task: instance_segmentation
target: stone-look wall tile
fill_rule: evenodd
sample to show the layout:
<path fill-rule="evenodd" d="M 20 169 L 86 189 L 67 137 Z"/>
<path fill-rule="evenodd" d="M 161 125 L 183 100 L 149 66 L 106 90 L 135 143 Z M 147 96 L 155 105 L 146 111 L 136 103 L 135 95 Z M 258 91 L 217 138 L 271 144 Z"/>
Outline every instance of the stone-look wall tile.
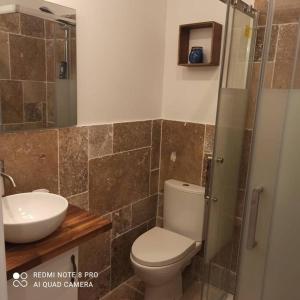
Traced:
<path fill-rule="evenodd" d="M 123 233 L 127 231 L 131 228 L 132 220 L 132 209 L 131 204 L 130 206 L 124 207 L 119 210 L 112 213 L 112 237 L 114 238 Z"/>
<path fill-rule="evenodd" d="M 56 105 L 55 92 L 56 84 L 54 83 L 47 83 L 47 93 L 46 97 L 47 107 L 47 122 L 55 122 L 56 120 Z"/>
<path fill-rule="evenodd" d="M 2 121 L 4 124 L 13 123 L 23 123 L 23 100 L 22 83 L 19 81 L 0 80 L 0 89 L 2 117 Z"/>
<path fill-rule="evenodd" d="M 87 211 L 89 210 L 89 205 L 88 192 L 87 192 L 69 197 L 68 198 L 69 203 Z"/>
<path fill-rule="evenodd" d="M 155 217 L 157 213 L 157 195 L 146 198 L 146 199 L 137 202 L 132 205 L 132 225 L 133 227 L 139 225 L 148 221 L 151 219 L 155 218 Z"/>
<path fill-rule="evenodd" d="M 151 169 L 158 169 L 160 165 L 160 157 L 161 137 L 161 132 L 162 120 L 153 120 L 152 127 L 152 140 L 151 159 Z"/>
<path fill-rule="evenodd" d="M 260 73 L 261 63 L 254 63 L 253 66 L 251 82 L 250 87 L 250 91 L 248 99 L 248 103 L 246 119 L 246 129 L 252 129 L 254 128 L 254 124 L 256 108 L 258 91 L 258 86 L 260 77 Z M 264 88 L 271 88 L 272 84 L 274 65 L 274 63 L 267 63 L 266 66 L 264 80 Z"/>
<path fill-rule="evenodd" d="M 40 18 L 24 14 L 21 14 L 20 16 L 21 34 L 35 37 L 44 38 L 45 29 L 44 26 L 44 20 Z"/>
<path fill-rule="evenodd" d="M 120 208 L 140 199 L 147 197 L 149 193 L 149 169 L 150 149 L 142 149 L 140 150 L 132 151 L 90 160 L 89 165 L 90 172 L 89 176 L 90 208 L 92 211 L 102 215 Z"/>
<path fill-rule="evenodd" d="M 204 148 L 204 152 L 207 153 L 213 153 L 215 133 L 215 126 L 213 125 L 206 125 L 205 127 L 205 131 Z"/>
<path fill-rule="evenodd" d="M 150 174 L 150 195 L 154 195 L 158 194 L 159 186 L 159 170 L 152 170 Z"/>
<path fill-rule="evenodd" d="M 0 31 L 0 79 L 9 79 L 10 77 L 9 58 L 8 36 L 8 35 L 9 34 Z"/>
<path fill-rule="evenodd" d="M 25 122 L 37 122 L 42 121 L 42 116 L 43 114 L 42 109 L 43 111 L 42 103 L 25 103 L 24 106 L 25 119 L 24 117 Z"/>
<path fill-rule="evenodd" d="M 264 41 L 266 27 L 258 27 L 257 32 L 256 45 L 255 52 L 255 56 L 254 60 L 257 62 L 262 60 L 262 56 Z M 270 46 L 269 53 L 268 61 L 273 61 L 275 57 L 276 49 L 277 42 L 278 36 L 279 27 L 277 25 L 273 25 L 272 28 L 271 38 L 271 42 Z"/>
<path fill-rule="evenodd" d="M 245 130 L 242 153 L 240 171 L 239 177 L 240 179 L 240 184 L 239 182 L 240 189 L 245 189 L 246 185 L 248 172 L 248 168 L 250 161 L 250 153 L 251 149 L 252 137 L 253 133 L 252 130 Z"/>
<path fill-rule="evenodd" d="M 203 164 L 202 177 L 202 181 L 201 185 L 204 187 L 206 186 L 207 174 L 207 168 L 208 160 L 211 155 L 212 154 L 206 154 L 204 155 Z"/>
<path fill-rule="evenodd" d="M 145 292 L 145 283 L 140 279 L 136 276 L 133 276 L 133 277 L 129 279 L 126 283 L 126 285 L 127 285 L 139 291 L 144 294 Z"/>
<path fill-rule="evenodd" d="M 47 20 L 45 20 L 45 38 L 48 39 L 54 39 L 55 37 L 55 22 Z"/>
<path fill-rule="evenodd" d="M 0 31 L 2 31 L 14 33 L 19 33 L 20 31 L 20 17 L 18 13 L 12 13 L 8 14 L 1 14 L 0 17 Z"/>
<path fill-rule="evenodd" d="M 298 23 L 299 21 L 300 11 L 300 7 L 296 7 L 294 6 L 293 8 L 289 7 L 290 8 L 281 7 L 283 8 L 278 8 L 278 2 L 276 2 L 276 6 L 277 6 L 275 10 L 273 23 L 277 24 L 292 23 Z"/>
<path fill-rule="evenodd" d="M 106 269 L 110 266 L 111 252 L 111 235 L 110 231 L 100 234 L 96 237 L 80 245 L 79 250 L 79 272 L 98 272 L 102 271 Z"/>
<path fill-rule="evenodd" d="M 24 102 L 27 103 L 34 103 L 45 102 L 46 100 L 46 83 L 42 82 L 24 81 L 23 84 L 24 98 Z"/>
<path fill-rule="evenodd" d="M 124 284 L 122 285 L 116 289 L 111 293 L 103 298 L 103 300 L 143 300 L 144 298 L 143 294 L 132 288 L 127 285 Z"/>
<path fill-rule="evenodd" d="M 93 126 L 89 127 L 89 159 L 100 157 L 105 155 L 112 154 L 112 125 L 101 125 L 97 126 Z"/>
<path fill-rule="evenodd" d="M 47 68 L 46 77 L 48 82 L 54 82 L 55 80 L 56 71 L 55 64 L 55 55 L 54 40 L 46 40 L 46 62 Z"/>
<path fill-rule="evenodd" d="M 44 188 L 49 190 L 53 193 L 58 193 L 58 155 L 57 151 L 58 147 L 57 142 L 57 130 L 47 130 L 45 131 L 40 131 L 19 133 L 3 134 L 0 135 L 0 159 L 5 161 L 5 171 L 12 176 L 15 180 L 17 186 L 14 190 L 9 183 L 6 186 L 7 193 L 12 193 L 31 192 L 32 190 Z"/>
<path fill-rule="evenodd" d="M 286 89 L 290 87 L 292 78 L 294 63 L 294 59 L 296 51 L 296 45 L 295 41 L 297 40 L 298 34 L 298 24 L 289 24 L 280 26 L 278 41 L 277 51 L 276 58 L 273 83 L 273 88 Z"/>
<path fill-rule="evenodd" d="M 45 51 L 45 41 L 41 39 L 34 38 L 21 36 L 10 34 L 10 49 L 11 71 L 11 75 L 12 79 L 30 80 L 41 81 L 46 81 Z"/>
<path fill-rule="evenodd" d="M 162 138 L 161 165 L 161 171 L 160 188 L 162 191 L 165 180 L 174 179 L 185 181 L 192 184 L 201 184 L 202 163 L 204 139 L 205 126 L 201 124 L 172 121 L 163 121 Z"/>
<path fill-rule="evenodd" d="M 107 294 L 110 290 L 110 281 L 111 271 L 109 267 L 108 269 L 100 273 L 98 278 L 92 279 L 91 281 L 94 287 L 90 288 L 79 288 L 78 291 L 78 300 L 97 300 Z"/>
<path fill-rule="evenodd" d="M 131 247 L 134 241 L 142 234 L 147 230 L 147 225 L 143 225 L 136 228 L 120 236 L 112 241 L 112 256 L 111 260 L 112 280 L 111 285 L 112 283 L 112 288 L 116 288 L 120 284 L 134 275 L 134 272 L 131 264 L 130 257 Z M 122 299 L 121 297 L 117 299 Z"/>
<path fill-rule="evenodd" d="M 113 143 L 113 149 L 114 153 L 119 152 L 146 147 L 150 146 L 151 142 L 151 121 L 143 121 L 139 122 L 118 123 L 113 125 L 113 136 L 114 134 Z"/>
<path fill-rule="evenodd" d="M 159 194 L 158 199 L 158 214 L 157 212 L 158 217 L 159 217 L 163 218 L 164 214 L 164 194 Z"/>
<path fill-rule="evenodd" d="M 60 192 L 63 196 L 67 196 L 76 195 L 84 192 L 88 190 L 88 127 L 75 127 L 73 128 L 65 128 L 59 130 L 59 164 L 60 186 Z"/>

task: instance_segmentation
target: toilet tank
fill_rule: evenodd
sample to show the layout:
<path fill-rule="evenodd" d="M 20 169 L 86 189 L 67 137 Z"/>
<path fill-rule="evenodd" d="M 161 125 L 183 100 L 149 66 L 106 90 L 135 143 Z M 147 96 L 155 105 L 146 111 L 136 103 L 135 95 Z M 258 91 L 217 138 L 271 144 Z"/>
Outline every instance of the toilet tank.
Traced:
<path fill-rule="evenodd" d="M 204 188 L 200 186 L 187 183 L 171 179 L 165 182 L 164 193 L 164 228 L 190 238 L 198 242 L 202 242 L 204 221 L 205 202 L 204 193 Z"/>

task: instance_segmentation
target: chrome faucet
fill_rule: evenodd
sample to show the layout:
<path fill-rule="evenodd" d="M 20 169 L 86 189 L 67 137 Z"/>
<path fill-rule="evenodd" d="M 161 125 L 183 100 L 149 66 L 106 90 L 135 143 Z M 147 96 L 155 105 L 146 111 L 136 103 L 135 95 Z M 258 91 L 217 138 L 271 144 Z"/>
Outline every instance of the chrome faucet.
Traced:
<path fill-rule="evenodd" d="M 7 178 L 11 183 L 12 184 L 14 188 L 16 188 L 16 184 L 12 176 L 8 175 L 9 174 L 4 173 L 4 163 L 1 159 L 0 161 L 0 176 Z"/>

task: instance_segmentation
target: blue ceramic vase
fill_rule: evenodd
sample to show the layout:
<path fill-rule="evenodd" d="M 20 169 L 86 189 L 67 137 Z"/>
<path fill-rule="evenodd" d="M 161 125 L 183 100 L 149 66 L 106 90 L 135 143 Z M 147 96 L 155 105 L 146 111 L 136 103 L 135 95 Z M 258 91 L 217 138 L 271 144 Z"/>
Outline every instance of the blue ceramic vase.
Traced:
<path fill-rule="evenodd" d="M 203 47 L 192 47 L 189 57 L 189 61 L 191 64 L 202 63 L 203 63 Z"/>

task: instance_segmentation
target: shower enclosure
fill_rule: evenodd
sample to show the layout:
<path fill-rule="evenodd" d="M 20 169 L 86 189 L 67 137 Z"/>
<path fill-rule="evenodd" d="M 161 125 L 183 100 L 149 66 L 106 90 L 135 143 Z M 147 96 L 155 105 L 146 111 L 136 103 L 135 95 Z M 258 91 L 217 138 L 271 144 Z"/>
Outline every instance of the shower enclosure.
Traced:
<path fill-rule="evenodd" d="M 297 187 L 300 183 L 300 128 L 299 124 L 300 106 L 300 81 L 299 40 L 300 0 L 256 0 L 255 9 L 241 1 L 228 1 L 227 21 L 222 76 L 220 87 L 214 154 L 212 165 L 210 192 L 210 207 L 205 258 L 209 271 L 202 299 L 211 300 L 226 299 L 251 300 L 278 300 L 299 298 L 296 288 L 300 277 L 300 241 L 298 232 L 300 228 L 300 204 Z"/>

